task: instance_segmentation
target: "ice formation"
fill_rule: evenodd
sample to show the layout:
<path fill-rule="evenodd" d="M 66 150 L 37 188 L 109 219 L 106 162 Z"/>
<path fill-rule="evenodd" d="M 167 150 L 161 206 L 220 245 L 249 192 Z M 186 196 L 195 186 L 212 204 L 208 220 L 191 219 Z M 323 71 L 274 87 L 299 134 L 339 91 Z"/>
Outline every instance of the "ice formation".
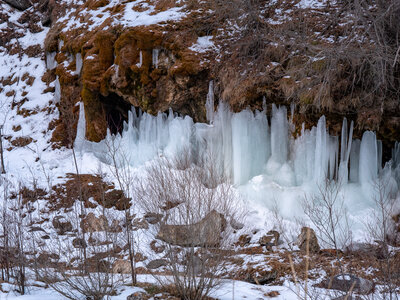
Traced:
<path fill-rule="evenodd" d="M 265 104 L 263 111 L 247 109 L 234 114 L 226 103 L 220 102 L 219 107 L 214 111 L 214 99 L 212 93 L 212 83 L 210 83 L 210 90 L 206 103 L 208 123 L 194 123 L 190 116 L 182 117 L 170 110 L 168 114 L 160 112 L 155 116 L 133 109 L 129 112 L 128 123 L 124 124 L 122 134 L 112 135 L 108 133 L 106 139 L 99 143 L 91 143 L 84 140 L 84 121 L 79 121 L 76 147 L 93 153 L 102 160 L 110 163 L 109 156 L 116 149 L 120 155 L 119 164 L 128 163 L 135 167 L 160 156 L 172 157 L 184 151 L 189 155 L 192 162 L 197 164 L 212 163 L 220 175 L 225 175 L 234 184 L 245 191 L 251 197 L 267 205 L 275 200 L 279 201 L 283 211 L 287 210 L 288 217 L 297 209 L 299 197 L 309 190 L 315 191 L 328 179 L 340 183 L 343 188 L 344 197 L 350 199 L 348 203 L 354 210 L 367 207 L 361 203 L 370 203 L 375 182 L 378 178 L 386 178 L 393 196 L 399 197 L 400 175 L 400 145 L 396 144 L 393 153 L 393 159 L 382 168 L 382 145 L 373 132 L 367 130 L 363 135 L 361 141 L 353 138 L 353 122 L 349 123 L 344 119 L 340 138 L 329 135 L 324 115 L 319 120 L 317 126 L 309 130 L 303 127 L 300 135 L 295 139 L 292 133 L 293 127 L 285 107 L 272 106 L 271 118 L 269 123 Z M 82 104 L 80 118 L 84 117 Z"/>
<path fill-rule="evenodd" d="M 152 63 L 155 69 L 159 68 L 158 67 L 159 55 L 159 49 L 153 49 L 152 52 Z"/>
<path fill-rule="evenodd" d="M 81 53 L 77 53 L 76 56 L 75 60 L 76 62 L 76 69 L 75 73 L 76 75 L 80 75 L 83 63 L 82 58 L 82 57 Z"/>
<path fill-rule="evenodd" d="M 60 101 L 61 97 L 61 86 L 60 84 L 58 75 L 57 74 L 55 82 L 55 86 L 54 99 L 57 104 Z"/>
<path fill-rule="evenodd" d="M 55 52 L 46 52 L 46 66 L 48 70 L 51 70 L 57 67 L 57 62 L 55 58 L 57 53 Z"/>

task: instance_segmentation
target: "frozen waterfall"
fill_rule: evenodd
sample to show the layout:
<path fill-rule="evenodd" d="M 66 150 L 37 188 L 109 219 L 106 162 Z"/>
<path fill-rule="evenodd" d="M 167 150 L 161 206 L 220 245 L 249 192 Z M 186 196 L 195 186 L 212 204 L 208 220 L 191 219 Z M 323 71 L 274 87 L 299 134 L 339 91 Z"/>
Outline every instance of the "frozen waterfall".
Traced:
<path fill-rule="evenodd" d="M 288 119 L 286 108 L 273 105 L 269 123 L 265 105 L 263 111 L 246 109 L 238 113 L 232 113 L 227 103 L 221 102 L 215 112 L 213 97 L 209 95 L 207 101 L 207 116 L 210 123 L 194 123 L 192 118 L 188 116 L 182 117 L 171 110 L 167 113 L 159 113 L 155 116 L 133 109 L 129 112 L 128 123 L 124 123 L 122 134 L 112 135 L 108 133 L 106 139 L 97 144 L 84 140 L 85 124 L 82 104 L 75 147 L 80 150 L 93 153 L 104 162 L 110 163 L 110 152 L 117 151 L 120 157 L 119 164 L 127 163 L 134 167 L 138 167 L 146 162 L 161 156 L 172 157 L 185 152 L 193 163 L 198 164 L 212 163 L 218 173 L 227 177 L 236 186 L 253 186 L 254 198 L 260 197 L 262 203 L 269 197 L 260 195 L 260 189 L 256 186 L 265 185 L 262 194 L 278 187 L 283 193 L 288 188 L 299 197 L 304 194 L 305 188 L 310 187 L 314 191 L 328 179 L 337 181 L 351 192 L 353 198 L 362 199 L 371 197 L 375 180 L 380 177 L 390 183 L 390 190 L 398 195 L 400 183 L 400 147 L 397 143 L 393 151 L 393 159 L 382 169 L 382 145 L 373 132 L 367 131 L 363 134 L 361 141 L 353 138 L 353 122 L 348 126 L 347 119 L 343 120 L 342 134 L 340 138 L 329 135 L 324 115 L 319 120 L 317 126 L 308 130 L 303 127 L 300 135 L 295 138 L 292 131 L 293 127 Z"/>

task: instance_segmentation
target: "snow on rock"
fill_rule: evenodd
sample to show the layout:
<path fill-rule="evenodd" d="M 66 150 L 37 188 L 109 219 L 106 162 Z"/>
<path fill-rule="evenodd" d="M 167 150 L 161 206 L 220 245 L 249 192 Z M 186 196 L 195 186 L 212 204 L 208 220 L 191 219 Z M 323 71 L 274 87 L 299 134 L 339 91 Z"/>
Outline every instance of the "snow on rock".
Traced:
<path fill-rule="evenodd" d="M 215 45 L 213 41 L 212 40 L 213 36 L 204 36 L 202 37 L 198 37 L 197 42 L 192 45 L 192 46 L 188 48 L 193 51 L 203 53 L 211 50 L 215 48 Z"/>

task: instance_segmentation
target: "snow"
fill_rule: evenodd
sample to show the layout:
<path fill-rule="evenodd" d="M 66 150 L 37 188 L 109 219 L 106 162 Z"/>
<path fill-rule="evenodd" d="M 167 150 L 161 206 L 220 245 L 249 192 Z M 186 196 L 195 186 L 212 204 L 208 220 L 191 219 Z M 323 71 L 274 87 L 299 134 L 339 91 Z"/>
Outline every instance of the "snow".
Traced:
<path fill-rule="evenodd" d="M 190 50 L 201 53 L 204 53 L 213 49 L 215 49 L 215 45 L 213 41 L 212 42 L 213 36 L 201 36 L 203 37 L 198 37 L 197 41 L 190 47 L 189 48 Z"/>
<path fill-rule="evenodd" d="M 110 12 L 112 7 L 116 6 L 121 1 L 113 0 L 106 5 L 92 10 L 85 8 L 80 11 L 78 15 L 76 15 L 76 11 L 73 9 L 62 18 L 60 18 L 58 22 L 66 22 L 64 29 L 66 31 L 74 28 L 85 27 L 89 30 L 93 30 L 111 19 L 112 19 L 112 26 L 122 25 L 126 27 L 145 26 L 157 24 L 170 21 L 177 21 L 186 16 L 185 12 L 183 12 L 184 6 L 180 7 L 173 7 L 163 11 L 156 11 L 155 7 L 146 3 L 141 0 L 132 1 L 125 3 L 124 12 L 116 14 Z M 88 25 L 86 24 L 89 22 L 81 23 L 80 18 L 81 16 L 88 17 L 92 24 Z M 147 9 L 143 11 L 138 11 L 134 9 L 139 6 Z"/>

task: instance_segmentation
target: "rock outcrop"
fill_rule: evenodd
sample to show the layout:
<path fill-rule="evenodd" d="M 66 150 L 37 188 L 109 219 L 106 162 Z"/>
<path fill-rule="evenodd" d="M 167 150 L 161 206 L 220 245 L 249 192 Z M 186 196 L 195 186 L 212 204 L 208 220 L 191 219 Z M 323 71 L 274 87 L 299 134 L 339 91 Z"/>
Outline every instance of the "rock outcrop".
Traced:
<path fill-rule="evenodd" d="M 215 247 L 220 244 L 221 232 L 225 231 L 226 224 L 226 220 L 223 215 L 213 210 L 200 221 L 197 223 L 186 225 L 169 225 L 165 224 L 161 225 L 156 238 L 170 244 L 186 247 Z"/>
<path fill-rule="evenodd" d="M 299 236 L 296 242 L 301 251 L 305 251 L 306 253 L 307 249 L 310 253 L 318 253 L 320 250 L 320 248 L 317 237 L 314 230 L 308 227 L 303 227 Z"/>

